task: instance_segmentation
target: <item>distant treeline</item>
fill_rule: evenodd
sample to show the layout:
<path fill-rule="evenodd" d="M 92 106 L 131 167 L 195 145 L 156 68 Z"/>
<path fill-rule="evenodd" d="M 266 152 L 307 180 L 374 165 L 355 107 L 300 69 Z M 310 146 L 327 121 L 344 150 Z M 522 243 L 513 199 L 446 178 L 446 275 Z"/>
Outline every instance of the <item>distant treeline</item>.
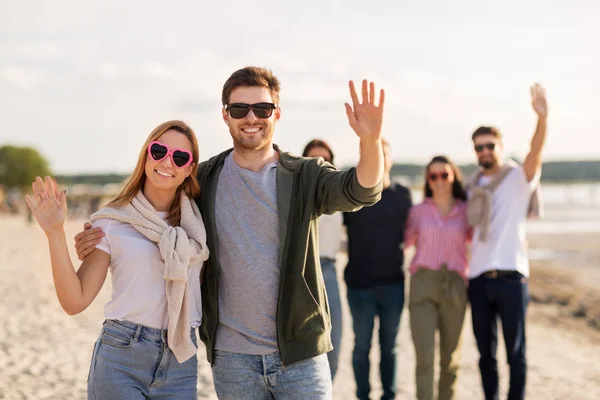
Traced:
<path fill-rule="evenodd" d="M 548 182 L 592 181 L 600 181 L 600 161 L 557 161 L 543 163 L 543 169 L 542 180 Z M 66 185 L 80 184 L 83 183 L 87 184 L 100 185 L 112 183 L 121 183 L 128 176 L 117 174 L 88 174 L 86 175 L 62 175 L 56 176 L 59 183 Z M 422 164 L 394 164 L 392 171 L 392 176 L 403 176 L 413 180 L 422 178 L 424 165 Z M 469 177 L 476 169 L 476 164 L 460 165 L 464 176 Z"/>
<path fill-rule="evenodd" d="M 82 184 L 99 185 L 119 183 L 123 182 L 129 175 L 113 174 L 79 174 L 77 175 L 56 175 L 56 179 L 59 184 L 66 185 Z"/>

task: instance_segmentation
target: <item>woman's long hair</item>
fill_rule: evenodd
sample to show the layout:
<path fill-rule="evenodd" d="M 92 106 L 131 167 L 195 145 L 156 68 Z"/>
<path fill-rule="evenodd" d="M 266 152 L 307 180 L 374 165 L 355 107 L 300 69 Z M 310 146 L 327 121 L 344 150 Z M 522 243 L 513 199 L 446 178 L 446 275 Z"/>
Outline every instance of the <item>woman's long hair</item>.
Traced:
<path fill-rule="evenodd" d="M 454 176 L 454 181 L 452 185 L 452 195 L 455 199 L 459 199 L 465 201 L 467 200 L 467 196 L 462 181 L 462 175 L 459 168 L 447 157 L 442 155 L 439 155 L 432 158 L 432 159 L 427 165 L 425 169 L 425 179 L 424 194 L 426 198 L 431 198 L 433 195 L 429 182 L 428 178 L 429 174 L 431 165 L 435 163 L 441 163 L 446 164 L 450 166 L 453 172 Z"/>
<path fill-rule="evenodd" d="M 144 188 L 146 178 L 145 167 L 148 154 L 147 148 L 150 143 L 157 140 L 162 135 L 169 130 L 173 130 L 185 135 L 190 141 L 192 145 L 193 165 L 191 173 L 176 190 L 176 194 L 169 208 L 167 216 L 167 221 L 173 226 L 179 226 L 181 217 L 181 207 L 180 198 L 182 190 L 190 199 L 198 196 L 200 192 L 200 187 L 197 178 L 197 174 L 199 155 L 199 148 L 196 136 L 192 129 L 184 122 L 177 120 L 172 120 L 163 123 L 156 127 L 150 134 L 146 140 L 139 154 L 137 165 L 131 174 L 124 183 L 122 188 L 115 198 L 110 201 L 107 206 L 114 207 L 122 207 L 130 203 L 137 193 Z"/>

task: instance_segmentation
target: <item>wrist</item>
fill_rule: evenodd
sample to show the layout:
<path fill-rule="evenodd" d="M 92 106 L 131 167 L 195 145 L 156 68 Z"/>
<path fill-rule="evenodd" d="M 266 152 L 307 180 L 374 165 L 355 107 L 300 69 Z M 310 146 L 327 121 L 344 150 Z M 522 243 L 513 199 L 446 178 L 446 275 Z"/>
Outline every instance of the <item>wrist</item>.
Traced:
<path fill-rule="evenodd" d="M 62 227 L 53 228 L 45 232 L 48 239 L 48 240 L 59 239 L 64 238 L 65 236 L 64 228 L 61 226 Z"/>
<path fill-rule="evenodd" d="M 382 145 L 382 138 L 369 138 L 361 137 L 360 140 L 360 146 L 361 148 L 366 147 L 370 148 L 380 146 Z"/>

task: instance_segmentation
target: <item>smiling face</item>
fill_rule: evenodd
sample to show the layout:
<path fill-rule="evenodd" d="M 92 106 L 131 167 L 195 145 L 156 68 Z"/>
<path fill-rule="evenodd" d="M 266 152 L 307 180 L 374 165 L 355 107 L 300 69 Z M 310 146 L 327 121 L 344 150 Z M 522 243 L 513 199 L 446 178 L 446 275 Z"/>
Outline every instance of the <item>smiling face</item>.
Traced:
<path fill-rule="evenodd" d="M 272 145 L 273 135 L 276 122 L 280 119 L 281 110 L 278 106 L 268 118 L 258 118 L 251 109 L 245 117 L 238 119 L 232 117 L 227 109 L 224 107 L 222 112 L 224 121 L 228 125 L 230 133 L 234 142 L 234 148 L 247 151 L 255 151 L 263 149 Z M 228 104 L 241 103 L 245 104 L 270 103 L 275 103 L 268 88 L 257 86 L 241 86 L 234 89 L 230 95 Z"/>
<path fill-rule="evenodd" d="M 160 160 L 154 160 L 152 156 L 148 153 L 145 164 L 145 174 L 147 179 L 145 183 L 146 189 L 154 189 L 162 191 L 175 191 L 191 173 L 194 166 L 193 162 L 183 167 L 177 167 L 174 163 L 171 154 Z M 169 147 L 172 152 L 175 149 L 186 150 L 192 154 L 193 145 L 187 136 L 175 130 L 168 130 L 157 139 L 157 141 Z"/>
<path fill-rule="evenodd" d="M 441 162 L 434 162 L 429 167 L 427 173 L 427 182 L 434 196 L 447 195 L 452 195 L 452 187 L 455 179 L 454 172 L 450 164 Z"/>

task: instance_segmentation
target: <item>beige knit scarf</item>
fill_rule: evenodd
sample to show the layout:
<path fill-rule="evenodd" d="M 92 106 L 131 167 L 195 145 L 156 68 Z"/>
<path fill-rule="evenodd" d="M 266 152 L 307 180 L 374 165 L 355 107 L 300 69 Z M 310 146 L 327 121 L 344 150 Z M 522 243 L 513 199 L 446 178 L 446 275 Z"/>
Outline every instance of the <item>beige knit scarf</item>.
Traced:
<path fill-rule="evenodd" d="M 493 192 L 500 184 L 510 171 L 519 165 L 515 162 L 509 159 L 500 169 L 498 173 L 494 175 L 488 185 L 484 186 L 479 186 L 479 181 L 482 175 L 481 171 L 477 172 L 467 185 L 466 189 L 470 192 L 467 211 L 468 221 L 469 225 L 479 227 L 479 241 L 486 242 L 491 218 L 492 204 L 492 196 Z M 543 213 L 542 208 L 540 188 L 538 183 L 531 196 L 527 212 L 527 218 L 536 218 L 541 217 Z"/>
<path fill-rule="evenodd" d="M 92 222 L 99 219 L 111 219 L 130 224 L 138 231 L 150 240 L 158 244 L 161 257 L 165 263 L 164 278 L 166 282 L 166 291 L 168 314 L 168 345 L 180 364 L 196 354 L 197 350 L 190 338 L 190 327 L 188 297 L 188 267 L 193 264 L 200 263 L 208 259 L 209 253 L 206 243 L 206 233 L 202 218 L 196 204 L 184 194 L 181 195 L 181 220 L 180 227 L 172 227 L 158 215 L 156 211 L 140 191 L 129 204 L 121 208 L 113 208 L 105 207 L 93 214 L 91 218 Z"/>

